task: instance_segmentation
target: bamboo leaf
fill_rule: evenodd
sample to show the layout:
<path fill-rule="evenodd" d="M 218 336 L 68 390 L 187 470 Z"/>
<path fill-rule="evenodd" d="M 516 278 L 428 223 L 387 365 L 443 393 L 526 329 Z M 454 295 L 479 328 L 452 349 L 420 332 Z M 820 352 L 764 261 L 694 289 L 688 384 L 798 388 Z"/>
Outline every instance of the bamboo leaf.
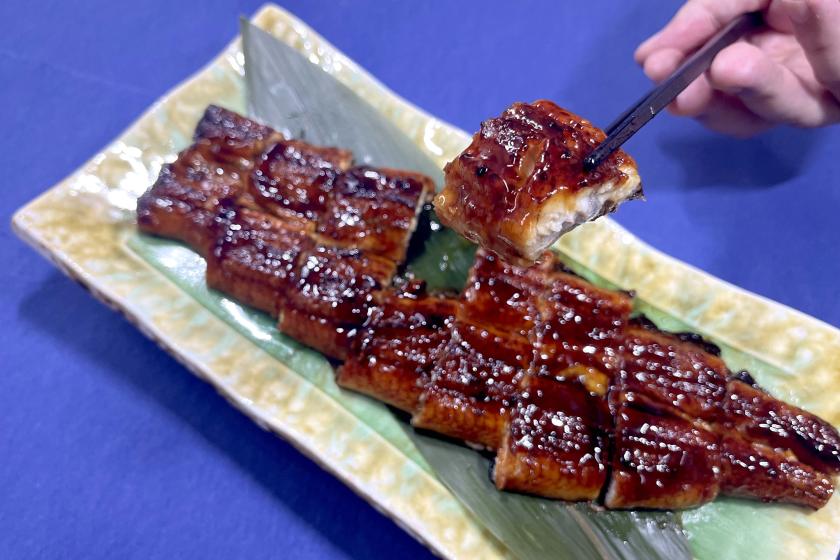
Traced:
<path fill-rule="evenodd" d="M 414 235 L 424 237 L 423 251 L 409 260 L 408 267 L 409 271 L 419 278 L 425 279 L 429 288 L 433 290 L 459 292 L 465 284 L 469 269 L 473 262 L 477 247 L 452 230 L 441 226 L 436 217 L 433 210 L 427 210 L 420 221 L 421 227 L 428 227 L 428 232 L 419 231 Z"/>
<path fill-rule="evenodd" d="M 690 558 L 691 554 L 675 514 L 659 512 L 638 512 L 598 511 L 588 504 L 572 504 L 513 493 L 499 492 L 490 479 L 491 460 L 468 448 L 427 435 L 415 432 L 411 436 L 442 481 L 459 499 L 501 542 L 506 544 L 519 558 L 606 559 L 631 558 Z"/>
<path fill-rule="evenodd" d="M 418 149 L 416 145 L 379 111 L 363 100 L 347 87 L 291 47 L 276 40 L 269 34 L 243 19 L 241 23 L 245 60 L 248 106 L 252 116 L 291 135 L 317 144 L 351 148 L 358 163 L 409 169 L 429 175 L 439 185 L 442 179 L 442 170 Z"/>

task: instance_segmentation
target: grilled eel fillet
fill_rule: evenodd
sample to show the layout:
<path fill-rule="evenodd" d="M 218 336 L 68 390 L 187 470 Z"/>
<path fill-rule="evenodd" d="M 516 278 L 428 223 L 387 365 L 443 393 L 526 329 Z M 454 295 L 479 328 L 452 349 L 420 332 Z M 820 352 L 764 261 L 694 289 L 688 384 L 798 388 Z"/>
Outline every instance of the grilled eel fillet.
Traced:
<path fill-rule="evenodd" d="M 385 292 L 379 303 L 373 309 L 350 357 L 337 371 L 337 380 L 340 386 L 370 395 L 406 412 L 412 413 L 417 407 L 424 388 L 431 378 L 431 372 L 440 353 L 450 340 L 449 327 L 455 319 L 457 301 L 442 295 L 428 295 L 422 282 L 410 281 L 404 286 Z"/>
<path fill-rule="evenodd" d="M 195 144 L 180 154 L 138 204 L 138 220 L 142 230 L 185 241 L 208 258 L 208 283 L 243 302 L 281 318 L 281 328 L 294 337 L 346 362 L 339 370 L 338 381 L 414 414 L 413 424 L 497 450 L 494 478 L 498 488 L 569 500 L 601 500 L 610 508 L 675 508 L 696 506 L 722 494 L 822 507 L 834 491 L 831 476 L 840 471 L 840 438 L 834 428 L 807 412 L 772 398 L 743 373 L 732 375 L 711 346 L 695 336 L 669 334 L 630 316 L 631 295 L 599 289 L 564 270 L 548 256 L 536 268 L 509 267 L 489 253 L 479 251 L 467 288 L 458 300 L 427 293 L 419 281 L 388 289 L 414 224 L 417 210 L 431 188 L 429 180 L 411 172 L 350 166 L 349 152 L 283 139 L 277 132 L 212 106 L 197 128 Z"/>
<path fill-rule="evenodd" d="M 174 162 L 164 165 L 153 187 L 139 198 L 137 208 L 138 227 L 144 232 L 181 241 L 205 257 L 214 245 L 218 232 L 218 215 L 220 200 L 236 200 L 247 205 L 253 205 L 251 197 L 247 195 L 247 179 L 258 158 L 267 145 L 283 138 L 280 134 L 267 127 L 216 106 L 209 106 L 197 126 L 193 144 L 179 154 Z"/>
<path fill-rule="evenodd" d="M 182 241 L 207 258 L 207 285 L 278 318 L 282 331 L 334 358 L 346 358 L 354 337 L 382 289 L 389 284 L 398 265 L 404 260 L 409 238 L 416 225 L 417 214 L 435 188 L 430 178 L 410 171 L 364 166 L 352 167 L 352 153 L 342 149 L 314 146 L 302 141 L 284 138 L 280 133 L 227 110 L 210 105 L 197 126 L 193 144 L 163 168 L 157 182 L 138 201 L 138 223 L 141 231 Z"/>
<path fill-rule="evenodd" d="M 601 500 L 608 508 L 688 508 L 708 502 L 719 494 L 791 503 L 816 509 L 825 505 L 833 491 L 832 476 L 840 472 L 840 437 L 833 427 L 808 412 L 779 401 L 756 386 L 746 373 L 732 374 L 719 357 L 719 350 L 696 335 L 665 333 L 641 318 L 631 318 L 632 295 L 597 288 L 546 257 L 540 265 L 526 269 L 506 265 L 489 252 L 479 250 L 466 289 L 457 302 L 425 294 L 415 286 L 413 294 L 399 296 L 399 311 L 392 302 L 375 307 L 363 330 L 364 347 L 339 369 L 338 382 L 413 413 L 413 424 L 497 451 L 493 476 L 498 488 L 567 500 Z M 430 311 L 429 297 L 442 303 L 445 311 Z M 430 332 L 436 334 L 419 345 L 415 341 Z"/>

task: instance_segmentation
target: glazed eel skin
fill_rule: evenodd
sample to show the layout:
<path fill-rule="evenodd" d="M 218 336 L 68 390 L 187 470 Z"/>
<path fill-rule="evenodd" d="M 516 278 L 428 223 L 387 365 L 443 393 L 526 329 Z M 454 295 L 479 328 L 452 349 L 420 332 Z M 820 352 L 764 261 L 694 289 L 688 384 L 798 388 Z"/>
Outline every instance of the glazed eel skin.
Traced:
<path fill-rule="evenodd" d="M 566 270 L 549 254 L 531 268 L 510 267 L 489 251 L 479 250 L 462 296 L 445 304 L 414 286 L 398 313 L 391 306 L 380 306 L 368 319 L 360 339 L 364 342 L 338 371 L 339 384 L 385 401 L 412 414 L 412 424 L 497 452 L 492 476 L 498 488 L 558 499 L 597 501 L 612 509 L 680 509 L 702 505 L 721 495 L 795 504 L 814 509 L 824 506 L 833 493 L 833 478 L 840 470 L 840 436 L 834 427 L 810 413 L 771 397 L 744 372 L 731 373 L 719 355 L 719 349 L 695 334 L 663 332 L 642 317 L 632 317 L 632 294 L 601 289 Z M 426 345 L 402 344 L 419 333 L 417 325 L 434 325 Z M 403 349 L 411 360 L 394 359 L 394 349 Z M 440 326 L 448 327 L 448 336 L 440 336 Z"/>
<path fill-rule="evenodd" d="M 606 138 L 606 134 L 588 121 L 548 100 L 539 100 L 532 103 L 515 102 L 498 117 L 484 121 L 468 147 L 445 167 L 445 186 L 435 198 L 435 209 L 442 222 L 470 240 L 494 252 L 513 264 L 533 263 L 563 234 L 582 223 L 613 211 L 622 201 L 642 197 L 641 182 L 635 161 L 622 150 L 617 150 L 594 170 L 585 171 L 583 161 L 593 149 Z"/>
<path fill-rule="evenodd" d="M 182 241 L 207 258 L 207 285 L 278 318 L 280 330 L 336 359 L 346 358 L 352 340 L 365 320 L 377 293 L 389 285 L 404 256 L 420 210 L 435 188 L 429 177 L 409 171 L 352 165 L 352 154 L 344 149 L 314 146 L 300 140 L 288 139 L 272 129 L 220 107 L 209 106 L 195 130 L 194 143 L 163 168 L 156 183 L 137 202 L 138 225 L 143 232 Z"/>
<path fill-rule="evenodd" d="M 820 508 L 833 493 L 832 477 L 840 471 L 840 437 L 834 427 L 805 411 L 769 396 L 745 373 L 730 373 L 715 347 L 695 335 L 666 333 L 633 313 L 632 294 L 601 289 L 566 270 L 550 253 L 530 268 L 513 266 L 480 249 L 460 297 L 428 293 L 422 281 L 397 278 L 419 211 L 435 189 L 431 179 L 409 171 L 353 165 L 349 151 L 311 145 L 212 105 L 197 126 L 194 143 L 163 168 L 157 181 L 138 202 L 138 225 L 143 232 L 182 241 L 207 258 L 207 285 L 277 318 L 280 330 L 343 363 L 336 372 L 339 385 L 372 396 L 411 414 L 414 425 L 497 452 L 493 475 L 497 488 L 559 499 L 599 501 L 609 508 L 684 508 L 700 505 L 720 494 Z"/>

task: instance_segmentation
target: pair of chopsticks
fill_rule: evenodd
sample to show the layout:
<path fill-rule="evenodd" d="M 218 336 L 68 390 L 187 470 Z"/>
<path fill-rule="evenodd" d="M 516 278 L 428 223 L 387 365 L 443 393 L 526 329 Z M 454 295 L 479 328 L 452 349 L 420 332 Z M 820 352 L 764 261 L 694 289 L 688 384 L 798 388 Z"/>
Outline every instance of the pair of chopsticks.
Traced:
<path fill-rule="evenodd" d="M 668 78 L 652 90 L 605 129 L 607 136 L 584 161 L 584 168 L 588 171 L 593 170 L 671 102 L 692 82 L 709 68 L 715 56 L 723 49 L 733 43 L 746 33 L 761 27 L 764 21 L 760 12 L 751 12 L 740 16 L 725 27 L 690 57 Z"/>

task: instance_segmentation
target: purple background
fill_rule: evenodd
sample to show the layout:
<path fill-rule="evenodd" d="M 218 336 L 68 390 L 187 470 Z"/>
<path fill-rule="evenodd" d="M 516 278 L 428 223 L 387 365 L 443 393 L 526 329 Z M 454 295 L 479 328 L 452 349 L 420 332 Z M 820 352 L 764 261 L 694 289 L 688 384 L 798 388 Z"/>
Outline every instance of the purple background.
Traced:
<path fill-rule="evenodd" d="M 69 1 L 0 2 L 0 168 L 3 172 L 0 333 L 0 557 L 296 557 L 309 558 L 430 556 L 410 537 L 286 443 L 260 430 L 113 312 L 104 307 L 13 236 L 8 226 L 12 211 L 64 177 L 112 139 L 163 93 L 214 57 L 237 33 L 237 16 L 254 12 L 259 2 L 87 1 L 83 7 Z M 426 110 L 469 131 L 513 101 L 548 97 L 604 125 L 649 87 L 630 57 L 636 44 L 665 23 L 678 2 L 588 2 L 499 3 L 479 2 L 289 2 L 285 5 L 393 89 Z M 747 143 L 715 136 L 689 121 L 663 115 L 627 146 L 640 165 L 650 201 L 625 205 L 615 218 L 651 245 L 740 286 L 840 326 L 840 226 L 840 129 L 813 131 L 781 129 Z"/>

